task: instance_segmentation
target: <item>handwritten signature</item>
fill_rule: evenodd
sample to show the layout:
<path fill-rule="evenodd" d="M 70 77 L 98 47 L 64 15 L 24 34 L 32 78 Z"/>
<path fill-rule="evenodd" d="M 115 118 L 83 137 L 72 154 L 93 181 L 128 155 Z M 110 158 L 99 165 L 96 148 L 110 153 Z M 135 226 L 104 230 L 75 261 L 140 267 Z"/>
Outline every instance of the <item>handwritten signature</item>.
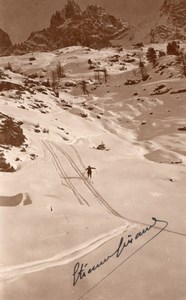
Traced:
<path fill-rule="evenodd" d="M 154 217 L 151 219 L 155 222 L 153 224 L 148 226 L 141 231 L 138 232 L 135 236 L 129 235 L 127 241 L 124 241 L 124 239 L 122 236 L 119 242 L 119 244 L 116 250 L 111 254 L 110 254 L 102 260 L 95 265 L 94 265 L 90 267 L 87 262 L 86 264 L 85 264 L 77 262 L 74 267 L 73 276 L 73 286 L 75 286 L 79 280 L 81 280 L 92 272 L 95 271 L 110 260 L 111 258 L 116 257 L 114 258 L 119 258 L 125 248 L 132 244 L 138 239 L 141 237 L 150 230 L 158 224 L 156 223 L 163 223 L 164 225 L 165 226 L 148 241 L 149 242 L 162 232 L 168 225 L 168 221 L 159 220 Z M 147 245 L 147 242 L 141 247 L 139 248 L 142 248 L 146 243 Z"/>

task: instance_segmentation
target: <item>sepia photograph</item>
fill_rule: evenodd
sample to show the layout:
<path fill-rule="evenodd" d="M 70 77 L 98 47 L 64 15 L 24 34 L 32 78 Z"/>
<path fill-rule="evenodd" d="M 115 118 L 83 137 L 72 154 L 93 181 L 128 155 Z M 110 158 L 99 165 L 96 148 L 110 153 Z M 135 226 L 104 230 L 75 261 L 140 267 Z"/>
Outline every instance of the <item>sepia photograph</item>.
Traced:
<path fill-rule="evenodd" d="M 0 0 L 0 300 L 186 300 L 186 88 L 186 0 Z"/>

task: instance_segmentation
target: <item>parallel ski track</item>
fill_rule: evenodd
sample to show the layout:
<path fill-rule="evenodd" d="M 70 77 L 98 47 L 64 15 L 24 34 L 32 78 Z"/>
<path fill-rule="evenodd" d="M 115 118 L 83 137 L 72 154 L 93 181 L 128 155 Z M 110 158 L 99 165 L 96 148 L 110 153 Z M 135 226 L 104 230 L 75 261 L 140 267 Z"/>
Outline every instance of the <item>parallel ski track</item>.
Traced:
<path fill-rule="evenodd" d="M 57 171 L 58 171 L 60 177 L 65 180 L 65 181 L 67 185 L 73 193 L 77 199 L 80 204 L 83 205 L 83 203 L 89 206 L 89 204 L 83 196 L 79 194 L 79 193 L 75 187 L 72 183 L 67 177 L 67 175 L 64 169 L 61 164 L 60 160 L 59 159 L 53 150 L 51 146 L 47 143 L 43 141 L 44 144 L 47 149 L 48 149 L 52 156 L 54 160 L 57 167 Z"/>
<path fill-rule="evenodd" d="M 105 207 L 108 212 L 116 216 L 126 220 L 126 219 L 109 205 L 106 201 L 98 192 L 84 177 L 82 174 L 80 169 L 79 168 L 70 156 L 60 147 L 53 142 L 49 142 L 49 144 L 53 145 L 56 149 L 64 155 L 71 165 L 78 175 L 82 180 L 85 185 L 90 191 L 101 205 Z"/>

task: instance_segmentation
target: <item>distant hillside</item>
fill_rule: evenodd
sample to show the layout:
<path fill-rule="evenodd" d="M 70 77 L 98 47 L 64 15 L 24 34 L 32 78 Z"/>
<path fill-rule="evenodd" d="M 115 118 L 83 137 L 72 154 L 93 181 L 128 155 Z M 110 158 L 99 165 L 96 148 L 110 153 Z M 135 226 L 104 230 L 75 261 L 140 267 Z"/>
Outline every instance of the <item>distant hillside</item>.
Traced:
<path fill-rule="evenodd" d="M 152 30 L 150 34 L 151 38 L 151 42 L 157 42 L 167 40 L 175 40 L 173 39 L 185 40 L 186 38 L 186 1 L 184 0 L 165 0 L 160 10 L 160 20 L 165 20 L 165 24 L 160 24 L 154 28 Z"/>
<path fill-rule="evenodd" d="M 126 21 L 116 18 L 112 15 L 108 14 L 101 6 L 89 5 L 83 12 L 79 5 L 73 0 L 69 0 L 65 6 L 61 11 L 57 11 L 51 18 L 49 27 L 37 32 L 32 32 L 27 40 L 19 45 L 12 46 L 8 53 L 19 54 L 37 50 L 42 51 L 48 51 L 68 46 L 79 45 L 95 48 L 101 48 L 110 45 L 110 40 L 124 33 L 129 29 L 129 25 Z"/>
<path fill-rule="evenodd" d="M 137 26 L 130 29 L 128 33 L 124 37 L 124 42 L 135 43 L 139 42 L 148 43 L 153 43 L 164 42 L 170 40 L 186 40 L 186 0 L 165 0 L 161 6 L 155 11 L 147 17 L 144 18 Z"/>

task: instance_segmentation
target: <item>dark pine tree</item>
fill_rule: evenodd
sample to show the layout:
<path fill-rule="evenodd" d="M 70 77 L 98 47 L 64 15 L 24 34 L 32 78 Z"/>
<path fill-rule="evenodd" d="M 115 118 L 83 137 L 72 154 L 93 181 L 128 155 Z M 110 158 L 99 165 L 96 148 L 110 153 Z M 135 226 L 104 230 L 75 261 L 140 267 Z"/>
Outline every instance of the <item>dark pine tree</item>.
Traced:
<path fill-rule="evenodd" d="M 177 63 L 180 68 L 181 74 L 185 76 L 186 78 L 186 52 L 185 54 L 184 50 L 181 50 L 178 56 L 177 57 Z"/>
<path fill-rule="evenodd" d="M 149 47 L 147 51 L 146 56 L 148 61 L 153 64 L 153 68 L 155 66 L 157 59 L 157 57 L 155 49 L 151 47 Z"/>
<path fill-rule="evenodd" d="M 170 42 L 169 42 L 167 46 L 167 55 L 174 55 L 178 56 L 180 52 L 180 47 L 178 42 L 174 41 Z"/>

